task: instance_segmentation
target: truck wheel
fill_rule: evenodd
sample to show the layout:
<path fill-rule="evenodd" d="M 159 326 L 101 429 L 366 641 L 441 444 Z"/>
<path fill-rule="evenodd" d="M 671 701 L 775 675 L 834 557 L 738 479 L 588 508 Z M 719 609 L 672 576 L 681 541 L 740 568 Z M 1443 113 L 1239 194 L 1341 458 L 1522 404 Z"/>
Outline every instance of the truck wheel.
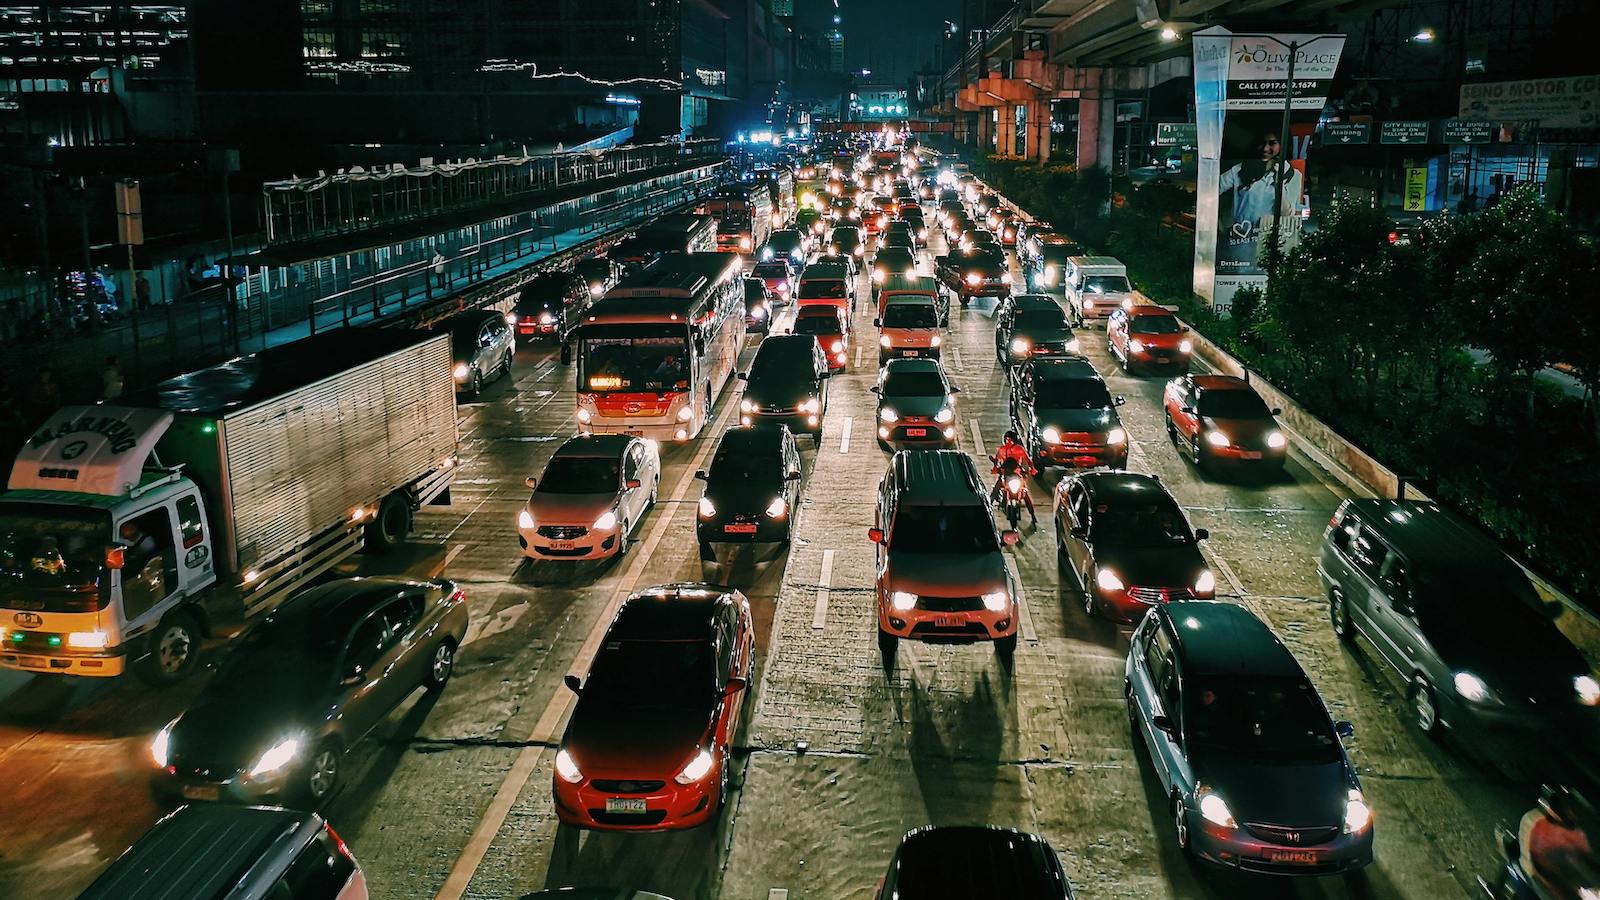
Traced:
<path fill-rule="evenodd" d="M 186 678 L 197 668 L 201 653 L 201 633 L 199 624 L 193 615 L 185 611 L 176 611 L 164 618 L 152 633 L 148 635 L 148 653 L 139 666 L 139 675 L 151 685 L 173 684 Z"/>
<path fill-rule="evenodd" d="M 365 526 L 364 545 L 367 552 L 386 553 L 404 541 L 408 534 L 411 526 L 411 510 L 406 500 L 400 494 L 391 494 L 380 503 L 378 514 L 374 521 Z"/>

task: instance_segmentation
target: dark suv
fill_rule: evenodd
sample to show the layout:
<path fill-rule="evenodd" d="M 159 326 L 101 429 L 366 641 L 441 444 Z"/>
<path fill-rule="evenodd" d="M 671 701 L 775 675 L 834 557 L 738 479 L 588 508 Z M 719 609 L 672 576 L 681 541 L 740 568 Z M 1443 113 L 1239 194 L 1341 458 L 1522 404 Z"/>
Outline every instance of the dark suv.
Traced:
<path fill-rule="evenodd" d="M 1124 397 L 1112 396 L 1090 360 L 1072 357 L 1032 358 L 1017 369 L 1010 395 L 1011 419 L 1036 467 L 1053 466 L 1126 468 L 1130 442 L 1115 408 L 1124 404 Z"/>
<path fill-rule="evenodd" d="M 830 376 L 828 361 L 816 337 L 808 334 L 771 335 L 763 339 L 748 372 L 739 374 L 739 378 L 747 382 L 740 404 L 741 424 L 746 426 L 770 423 L 787 425 L 792 432 L 810 434 L 816 443 L 820 443 L 823 417 L 827 401 L 827 380 Z"/>

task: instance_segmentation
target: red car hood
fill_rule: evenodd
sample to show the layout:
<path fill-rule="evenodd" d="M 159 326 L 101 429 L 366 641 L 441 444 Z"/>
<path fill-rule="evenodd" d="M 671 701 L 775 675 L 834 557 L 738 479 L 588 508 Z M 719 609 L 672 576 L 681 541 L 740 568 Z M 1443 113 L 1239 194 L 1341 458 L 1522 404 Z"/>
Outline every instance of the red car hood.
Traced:
<path fill-rule="evenodd" d="M 1219 430 L 1229 438 L 1232 443 L 1243 446 L 1264 445 L 1268 433 L 1279 429 L 1276 420 L 1269 418 L 1264 419 L 1256 418 L 1245 419 L 1217 418 L 1208 417 L 1205 421 L 1209 427 Z"/>
<path fill-rule="evenodd" d="M 1155 348 L 1171 350 L 1176 350 L 1186 336 L 1180 333 L 1172 334 L 1144 334 L 1130 333 L 1127 337 L 1131 340 L 1139 340 L 1146 348 Z"/>
<path fill-rule="evenodd" d="M 527 505 L 538 524 L 589 526 L 605 512 L 617 503 L 617 494 L 562 494 L 535 492 Z"/>
<path fill-rule="evenodd" d="M 666 706 L 623 706 L 597 702 L 588 704 L 580 700 L 562 744 L 586 777 L 638 780 L 670 780 L 690 761 L 706 739 L 713 720 L 712 710 Z"/>

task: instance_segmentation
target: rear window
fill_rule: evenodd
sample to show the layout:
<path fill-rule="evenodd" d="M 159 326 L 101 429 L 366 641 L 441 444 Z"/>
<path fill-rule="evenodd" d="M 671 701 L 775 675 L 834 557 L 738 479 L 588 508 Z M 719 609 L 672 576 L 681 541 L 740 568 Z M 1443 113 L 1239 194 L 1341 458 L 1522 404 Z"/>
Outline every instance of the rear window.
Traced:
<path fill-rule="evenodd" d="M 829 316 L 809 316 L 797 318 L 794 327 L 794 333 L 799 334 L 822 335 L 837 335 L 842 334 L 842 327 L 837 317 Z"/>
<path fill-rule="evenodd" d="M 332 836 L 325 828 L 297 857 L 269 895 L 274 900 L 279 897 L 301 900 L 335 900 L 355 872 L 353 862 L 340 851 Z"/>
<path fill-rule="evenodd" d="M 766 278 L 788 277 L 789 273 L 787 265 L 778 261 L 777 263 L 763 263 L 757 264 L 753 269 L 751 273 L 757 277 Z"/>

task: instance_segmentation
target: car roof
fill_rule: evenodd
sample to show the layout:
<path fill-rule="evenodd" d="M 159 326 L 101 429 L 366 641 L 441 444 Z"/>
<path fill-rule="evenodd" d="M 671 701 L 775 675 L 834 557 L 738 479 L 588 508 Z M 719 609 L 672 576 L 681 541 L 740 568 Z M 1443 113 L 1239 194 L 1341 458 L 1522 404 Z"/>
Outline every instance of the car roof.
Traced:
<path fill-rule="evenodd" d="M 1141 473 L 1122 471 L 1105 470 L 1085 473 L 1077 476 L 1079 482 L 1098 500 L 1114 501 L 1119 498 L 1136 501 L 1160 498 L 1169 502 L 1177 509 L 1177 502 L 1156 477 Z"/>
<path fill-rule="evenodd" d="M 879 289 L 880 296 L 886 291 L 913 291 L 921 293 L 936 294 L 938 289 L 938 282 L 932 275 L 890 275 Z"/>
<path fill-rule="evenodd" d="M 1056 900 L 1073 895 L 1053 848 L 1038 835 L 992 825 L 988 826 L 924 826 L 905 835 L 894 857 L 894 896 L 900 900 L 928 900 L 932 898 L 979 897 L 1012 900 Z"/>
<path fill-rule="evenodd" d="M 1247 382 L 1240 377 L 1228 375 L 1195 375 L 1190 379 L 1196 388 L 1203 391 L 1247 390 L 1252 390 Z"/>
<path fill-rule="evenodd" d="M 606 640 L 644 640 L 659 641 L 703 639 L 709 637 L 716 612 L 730 597 L 730 589 L 710 584 L 685 582 L 654 586 L 630 595 L 620 607 L 606 633 Z"/>
<path fill-rule="evenodd" d="M 1076 266 L 1089 268 L 1108 267 L 1125 268 L 1123 263 L 1118 258 L 1107 256 L 1078 256 L 1069 258 Z"/>
<path fill-rule="evenodd" d="M 1034 379 L 1083 379 L 1090 378 L 1103 381 L 1103 379 L 1090 361 L 1086 357 L 1066 356 L 1062 357 L 1034 357 L 1027 363 Z"/>
<path fill-rule="evenodd" d="M 1013 294 L 1013 303 L 1019 308 L 1050 308 L 1061 309 L 1060 303 L 1048 295 L 1028 293 L 1029 294 Z"/>
<path fill-rule="evenodd" d="M 636 438 L 626 434 L 579 434 L 568 439 L 554 453 L 554 457 L 573 458 L 618 458 Z"/>
<path fill-rule="evenodd" d="M 1149 304 L 1135 304 L 1124 311 L 1131 317 L 1153 317 L 1158 316 L 1175 317 L 1174 313 L 1162 306 Z"/>
<path fill-rule="evenodd" d="M 459 337 L 473 335 L 486 324 L 492 320 L 499 319 L 503 321 L 503 314 L 492 310 L 463 312 L 451 317 L 450 326 L 451 335 Z"/>
<path fill-rule="evenodd" d="M 1423 565 L 1449 572 L 1454 581 L 1513 580 L 1523 587 L 1530 583 L 1518 564 L 1487 536 L 1432 501 L 1358 498 L 1347 501 L 1347 507 L 1357 511 L 1365 528 L 1370 527 L 1415 565 Z"/>
<path fill-rule="evenodd" d="M 177 897 L 205 900 L 230 896 L 245 874 L 261 863 L 279 843 L 295 848 L 322 827 L 320 818 L 313 813 L 265 807 L 206 804 L 183 806 L 159 821 L 78 897 L 113 900 L 154 900 Z"/>
<path fill-rule="evenodd" d="M 952 450 L 900 450 L 892 457 L 889 472 L 902 503 L 910 505 L 979 505 L 987 509 L 988 504 L 971 458 L 964 453 Z"/>
<path fill-rule="evenodd" d="M 1171 602 L 1159 607 L 1170 624 L 1185 675 L 1238 675 L 1304 678 L 1305 673 L 1288 649 L 1270 628 L 1246 608 L 1226 601 L 1189 600 Z"/>
<path fill-rule="evenodd" d="M 273 623 L 275 628 L 300 628 L 311 643 L 343 638 L 370 610 L 377 599 L 394 595 L 406 587 L 436 589 L 439 585 L 394 577 L 355 577 L 338 579 L 313 586 L 295 595 L 272 612 L 261 624 Z"/>
<path fill-rule="evenodd" d="M 728 429 L 718 443 L 716 453 L 733 452 L 757 454 L 769 454 L 779 451 L 784 445 L 783 432 L 787 429 L 786 425 L 780 424 L 776 427 L 737 427 Z"/>

